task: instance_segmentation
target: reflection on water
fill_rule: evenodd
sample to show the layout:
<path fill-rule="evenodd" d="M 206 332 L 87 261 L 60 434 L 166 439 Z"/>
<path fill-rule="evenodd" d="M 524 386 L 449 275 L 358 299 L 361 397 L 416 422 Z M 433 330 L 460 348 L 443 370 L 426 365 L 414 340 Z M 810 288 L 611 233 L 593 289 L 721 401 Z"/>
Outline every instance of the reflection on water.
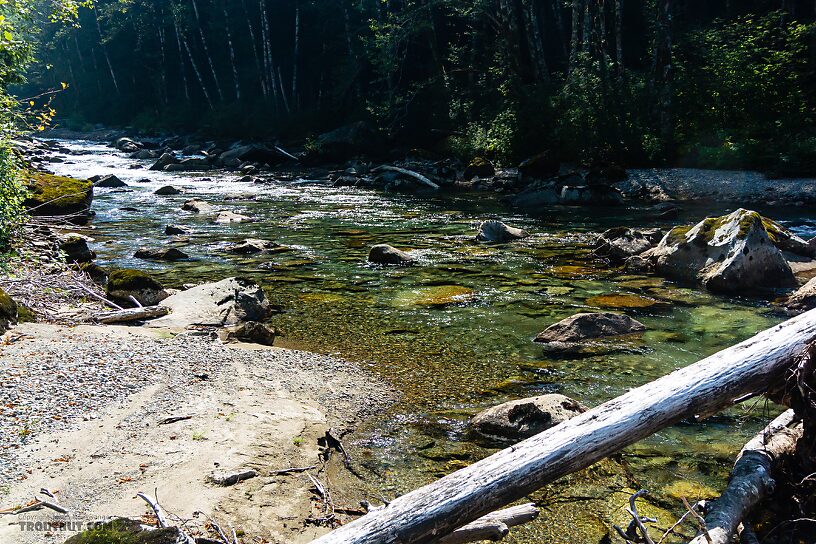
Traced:
<path fill-rule="evenodd" d="M 779 321 L 763 301 L 716 297 L 689 287 L 608 269 L 591 256 L 592 234 L 620 224 L 655 226 L 653 210 L 635 207 L 588 211 L 577 208 L 549 208 L 534 216 L 514 212 L 492 195 L 415 196 L 297 182 L 244 183 L 231 173 L 173 174 L 129 169 L 135 163 L 98 144 L 67 142 L 78 153 L 53 166 L 58 173 L 77 176 L 116 174 L 130 185 L 126 190 L 97 189 L 94 204 L 95 248 L 102 266 L 150 268 L 168 287 L 238 274 L 252 277 L 264 285 L 271 300 L 286 310 L 272 321 L 286 334 L 285 344 L 366 362 L 404 394 L 399 404 L 384 418 L 369 425 L 355 446 L 362 464 L 381 477 L 378 487 L 391 497 L 479 459 L 491 450 L 470 440 L 465 421 L 477 410 L 513 398 L 557 391 L 592 406 L 733 344 Z M 629 488 L 643 486 L 655 490 L 657 506 L 678 512 L 677 481 L 690 481 L 693 490 L 721 487 L 736 450 L 758 429 L 768 408 L 763 405 L 735 409 L 706 423 L 678 425 L 628 450 L 626 454 L 542 491 L 538 497 L 548 507 L 539 522 L 516 532 L 515 542 L 598 542 L 612 521 L 627 523 L 620 515 Z M 559 318 L 603 306 L 625 311 L 649 327 L 641 342 L 628 352 L 580 359 L 546 357 L 530 339 Z M 473 241 L 475 225 L 484 218 L 499 218 L 534 234 L 509 246 L 478 245 Z M 227 226 L 212 224 L 212 218 L 180 211 L 181 203 L 192 196 L 252 217 L 257 222 Z M 367 249 L 377 242 L 412 250 L 419 262 L 411 268 L 379 268 L 366 264 Z M 226 244 L 250 237 L 274 240 L 289 249 L 260 256 L 233 256 L 222 252 Z M 177 245 L 193 258 L 186 262 L 152 263 L 131 257 L 139 246 Z M 813 218 L 777 210 L 767 213 L 806 234 L 814 229 Z M 661 226 L 727 212 L 726 208 L 687 207 L 683 218 Z M 188 225 L 194 232 L 183 238 L 163 235 L 167 223 Z M 156 188 L 170 184 L 186 192 L 178 196 L 154 196 Z"/>

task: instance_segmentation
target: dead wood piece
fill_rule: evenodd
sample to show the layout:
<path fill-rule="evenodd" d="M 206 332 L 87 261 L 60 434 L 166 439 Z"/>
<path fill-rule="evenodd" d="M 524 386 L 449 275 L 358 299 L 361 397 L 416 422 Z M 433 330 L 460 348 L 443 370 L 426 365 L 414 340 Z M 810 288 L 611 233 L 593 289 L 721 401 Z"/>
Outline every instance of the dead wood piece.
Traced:
<path fill-rule="evenodd" d="M 796 419 L 793 410 L 788 410 L 772 421 L 766 428 L 747 443 L 739 453 L 726 489 L 705 517 L 705 525 L 709 534 L 700 534 L 692 540 L 690 544 L 725 544 L 730 543 L 744 517 L 764 498 L 772 493 L 775 487 L 775 482 L 772 475 L 774 468 L 781 457 L 794 454 L 797 441 L 802 435 L 802 427 L 798 424 L 792 427 Z"/>
<path fill-rule="evenodd" d="M 430 484 L 399 497 L 384 508 L 370 513 L 315 540 L 314 544 L 410 544 L 433 541 L 566 475 L 582 469 L 656 432 L 696 414 L 730 406 L 733 400 L 751 392 L 767 388 L 777 379 L 783 379 L 795 356 L 816 338 L 816 310 L 812 310 L 760 333 L 745 341 L 629 392 Z"/>
<path fill-rule="evenodd" d="M 173 416 L 165 418 L 159 421 L 157 425 L 164 425 L 187 420 L 192 419 L 193 416 L 189 415 L 187 416 Z"/>
<path fill-rule="evenodd" d="M 208 481 L 219 486 L 232 486 L 242 481 L 256 477 L 259 474 L 254 470 L 247 470 L 229 473 L 219 472 L 212 472 L 207 478 Z"/>
<path fill-rule="evenodd" d="M 510 528 L 530 522 L 538 517 L 539 511 L 534 503 L 527 503 L 494 512 L 456 530 L 449 535 L 437 540 L 435 544 L 462 544 L 487 540 L 497 541 L 503 539 L 509 532 Z"/>
<path fill-rule="evenodd" d="M 162 306 L 148 306 L 121 310 L 117 311 L 100 314 L 94 318 L 99 322 L 105 324 L 110 324 L 157 318 L 162 317 L 170 313 L 169 308 Z"/>
<path fill-rule="evenodd" d="M 434 189 L 440 189 L 439 185 L 435 183 L 425 176 L 414 171 L 399 167 L 388 165 L 382 165 L 372 170 L 376 172 L 381 170 L 388 171 L 393 171 L 413 178 Z"/>
<path fill-rule="evenodd" d="M 310 466 L 306 467 L 294 467 L 283 469 L 277 470 L 270 472 L 270 475 L 284 475 L 292 473 L 299 473 L 308 471 L 318 468 L 315 466 Z"/>

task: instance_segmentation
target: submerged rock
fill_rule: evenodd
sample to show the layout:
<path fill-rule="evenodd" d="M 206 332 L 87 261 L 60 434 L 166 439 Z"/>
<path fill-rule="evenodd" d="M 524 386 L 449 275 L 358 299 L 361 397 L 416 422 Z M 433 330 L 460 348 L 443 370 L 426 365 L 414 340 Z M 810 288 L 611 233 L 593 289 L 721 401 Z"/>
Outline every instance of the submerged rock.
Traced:
<path fill-rule="evenodd" d="M 497 220 L 488 220 L 481 223 L 478 228 L 478 232 L 476 236 L 476 241 L 481 242 L 486 242 L 503 243 L 525 238 L 529 236 L 528 232 L 524 230 L 509 226 L 502 222 Z"/>
<path fill-rule="evenodd" d="M 218 334 L 220 340 L 225 343 L 236 342 L 241 342 L 252 343 L 269 346 L 273 345 L 277 334 L 276 330 L 262 323 L 255 321 L 249 321 L 221 329 Z"/>
<path fill-rule="evenodd" d="M 138 302 L 144 306 L 156 305 L 169 296 L 161 284 L 145 272 L 133 269 L 118 269 L 110 272 L 106 289 L 107 297 L 123 306 L 133 306 L 130 296 L 134 297 Z"/>
<path fill-rule="evenodd" d="M 744 209 L 739 209 L 727 216 L 707 218 L 693 227 L 675 227 L 663 238 L 658 246 L 629 260 L 629 265 L 634 268 L 644 267 L 669 277 L 684 280 L 696 280 L 712 291 L 736 293 L 757 289 L 788 287 L 796 285 L 793 273 L 779 248 L 772 242 L 760 213 Z"/>
<path fill-rule="evenodd" d="M 173 295 L 162 301 L 162 305 L 168 307 L 172 312 L 168 315 L 148 322 L 148 327 L 166 327 L 176 329 L 184 329 L 189 326 L 213 326 L 218 327 L 234 325 L 247 321 L 262 321 L 270 315 L 272 310 L 261 287 L 256 283 L 248 279 L 233 277 L 217 282 L 200 285 Z"/>
<path fill-rule="evenodd" d="M 255 239 L 246 239 L 239 243 L 225 247 L 225 251 L 237 254 L 250 254 L 259 253 L 276 249 L 282 246 L 278 243 L 269 240 Z"/>
<path fill-rule="evenodd" d="M 595 254 L 609 259 L 614 262 L 623 262 L 628 258 L 642 253 L 658 244 L 663 237 L 663 233 L 658 229 L 635 229 L 624 227 L 618 227 L 606 231 L 600 235 L 595 245 Z"/>
<path fill-rule="evenodd" d="M 471 421 L 471 425 L 474 431 L 487 438 L 514 441 L 519 441 L 544 431 L 586 411 L 586 408 L 576 401 L 560 394 L 548 394 L 539 396 L 511 401 L 495 406 L 477 414 Z"/>
<path fill-rule="evenodd" d="M 182 193 L 182 191 L 172 186 L 164 186 L 156 190 L 153 194 L 160 196 L 168 196 L 177 195 Z"/>
<path fill-rule="evenodd" d="M 396 265 L 402 265 L 414 263 L 413 257 L 406 252 L 393 247 L 387 244 L 379 244 L 372 247 L 369 253 L 368 261 L 375 264 Z"/>
<path fill-rule="evenodd" d="M 148 260 L 158 260 L 171 261 L 187 259 L 190 257 L 189 256 L 177 248 L 167 247 L 161 248 L 142 248 L 138 249 L 133 257 Z"/>

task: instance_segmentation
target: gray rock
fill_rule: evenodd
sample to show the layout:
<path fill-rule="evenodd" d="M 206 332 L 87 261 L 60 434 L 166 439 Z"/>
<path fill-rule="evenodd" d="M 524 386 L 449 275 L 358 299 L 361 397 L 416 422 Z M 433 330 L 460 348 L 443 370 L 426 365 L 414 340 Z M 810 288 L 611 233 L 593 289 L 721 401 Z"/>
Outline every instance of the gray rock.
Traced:
<path fill-rule="evenodd" d="M 605 351 L 602 349 L 598 350 L 598 345 L 591 341 L 595 340 L 629 334 L 641 333 L 647 329 L 643 324 L 627 316 L 613 313 L 579 313 L 553 324 L 537 335 L 534 341 L 543 345 L 548 353 L 570 354 L 591 353 L 595 351 Z"/>
<path fill-rule="evenodd" d="M 123 137 L 118 139 L 114 142 L 114 147 L 118 150 L 123 152 L 132 153 L 137 152 L 142 149 L 143 145 L 142 144 L 131 139 L 132 138 Z"/>
<path fill-rule="evenodd" d="M 560 186 L 551 181 L 536 181 L 530 185 L 524 190 L 513 197 L 511 201 L 514 206 L 528 208 L 533 208 L 560 203 Z"/>
<path fill-rule="evenodd" d="M 192 199 L 183 203 L 182 210 L 189 211 L 194 213 L 207 214 L 214 213 L 214 208 L 208 203 L 202 200 L 198 199 Z"/>
<path fill-rule="evenodd" d="M 811 309 L 816 308 L 816 278 L 813 278 L 784 300 L 783 305 L 789 310 L 796 313 L 803 312 Z"/>
<path fill-rule="evenodd" d="M 486 438 L 514 441 L 518 441 L 533 436 L 584 412 L 586 408 L 576 401 L 560 394 L 548 394 L 541 396 L 511 401 L 495 406 L 477 414 L 471 421 L 472 429 Z"/>
<path fill-rule="evenodd" d="M 166 196 L 177 195 L 182 193 L 182 191 L 172 186 L 164 186 L 156 190 L 153 194 L 160 196 Z"/>
<path fill-rule="evenodd" d="M 216 217 L 214 221 L 216 223 L 247 223 L 254 222 L 254 220 L 248 216 L 229 211 L 224 211 L 219 213 Z"/>
<path fill-rule="evenodd" d="M 239 243 L 230 245 L 225 248 L 225 251 L 236 254 L 249 254 L 260 253 L 273 250 L 282 247 L 278 243 L 269 240 L 255 239 L 246 239 Z"/>
<path fill-rule="evenodd" d="M 232 486 L 242 481 L 256 477 L 258 475 L 256 471 L 249 468 L 248 470 L 231 472 L 213 472 L 207 477 L 207 481 L 216 485 L 223 486 Z"/>
<path fill-rule="evenodd" d="M 614 262 L 623 262 L 628 258 L 642 253 L 658 244 L 664 235 L 660 229 L 635 229 L 624 227 L 617 227 L 606 231 L 599 236 L 595 246 L 595 254 L 609 259 Z"/>
<path fill-rule="evenodd" d="M 116 188 L 127 187 L 127 184 L 120 179 L 114 175 L 109 175 L 101 178 L 96 182 L 94 183 L 95 187 L 102 188 Z"/>
<path fill-rule="evenodd" d="M 156 158 L 156 152 L 146 149 L 141 150 L 131 154 L 130 159 L 143 160 Z"/>
<path fill-rule="evenodd" d="M 189 256 L 177 248 L 167 247 L 162 248 L 141 248 L 134 253 L 134 257 L 147 260 L 156 260 L 171 261 L 187 259 L 190 257 Z"/>
<path fill-rule="evenodd" d="M 186 235 L 192 232 L 188 227 L 173 225 L 167 225 L 165 228 L 165 235 Z"/>
<path fill-rule="evenodd" d="M 66 256 L 66 262 L 71 263 L 75 262 L 80 263 L 92 262 L 96 257 L 96 254 L 88 246 L 85 237 L 73 234 L 63 237 L 60 243 L 60 250 L 64 252 Z"/>
<path fill-rule="evenodd" d="M 173 295 L 162 301 L 162 305 L 171 309 L 170 315 L 147 322 L 149 327 L 165 327 L 182 330 L 191 325 L 223 327 L 233 325 L 247 321 L 264 321 L 271 313 L 271 308 L 261 287 L 251 280 L 233 277 L 214 283 L 200 285 Z"/>
<path fill-rule="evenodd" d="M 571 205 L 615 205 L 623 203 L 624 199 L 622 193 L 614 187 L 585 185 L 577 186 L 564 185 L 561 190 L 560 199 L 562 204 Z"/>
<path fill-rule="evenodd" d="M 372 247 L 368 257 L 368 261 L 375 264 L 396 265 L 402 265 L 414 263 L 414 258 L 406 252 L 395 248 L 387 244 L 379 244 Z"/>
<path fill-rule="evenodd" d="M 162 171 L 166 167 L 172 164 L 178 163 L 178 159 L 171 153 L 164 153 L 150 168 L 150 170 L 157 171 Z"/>
<path fill-rule="evenodd" d="M 250 321 L 223 328 L 219 330 L 218 335 L 220 340 L 225 343 L 236 342 L 243 342 L 269 346 L 273 345 L 277 334 L 276 330 L 262 323 L 255 321 Z"/>
<path fill-rule="evenodd" d="M 494 220 L 487 220 L 480 224 L 476 238 L 477 242 L 486 242 L 503 243 L 528 237 L 529 233 L 521 229 L 511 227 L 500 221 Z"/>

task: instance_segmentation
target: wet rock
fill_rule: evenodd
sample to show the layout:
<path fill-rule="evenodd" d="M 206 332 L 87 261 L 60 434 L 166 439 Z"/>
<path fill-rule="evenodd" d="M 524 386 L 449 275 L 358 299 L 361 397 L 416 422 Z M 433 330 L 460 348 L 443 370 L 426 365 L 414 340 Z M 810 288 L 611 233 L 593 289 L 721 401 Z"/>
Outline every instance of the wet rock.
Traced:
<path fill-rule="evenodd" d="M 101 178 L 94 184 L 96 187 L 103 188 L 116 188 L 127 187 L 127 184 L 120 179 L 114 175 L 109 175 Z"/>
<path fill-rule="evenodd" d="M 143 145 L 141 143 L 137 142 L 130 138 L 126 137 L 118 138 L 114 143 L 114 147 L 118 150 L 123 152 L 132 153 L 137 152 L 142 149 Z"/>
<path fill-rule="evenodd" d="M 214 208 L 208 203 L 202 200 L 198 199 L 192 199 L 183 203 L 182 210 L 189 211 L 194 213 L 207 214 L 214 212 Z"/>
<path fill-rule="evenodd" d="M 218 335 L 220 340 L 225 343 L 236 342 L 243 342 L 269 346 L 273 345 L 277 334 L 276 330 L 262 323 L 254 321 L 250 321 L 220 329 Z"/>
<path fill-rule="evenodd" d="M 182 226 L 174 225 L 167 225 L 165 228 L 165 235 L 186 235 L 191 233 L 192 231 L 190 228 Z"/>
<path fill-rule="evenodd" d="M 190 257 L 189 256 L 177 248 L 167 247 L 161 248 L 140 248 L 134 255 L 135 258 L 150 260 L 154 260 L 171 261 L 187 259 Z"/>
<path fill-rule="evenodd" d="M 18 307 L 16 303 L 4 290 L 0 289 L 0 333 L 4 333 L 11 326 L 16 324 L 18 319 Z"/>
<path fill-rule="evenodd" d="M 572 205 L 617 205 L 623 203 L 624 199 L 622 193 L 615 187 L 583 185 L 578 186 L 566 185 L 561 188 L 560 198 L 561 204 Z"/>
<path fill-rule="evenodd" d="M 556 182 L 550 181 L 536 181 L 521 192 L 514 196 L 511 201 L 514 206 L 531 208 L 560 203 L 560 194 L 561 188 Z"/>
<path fill-rule="evenodd" d="M 812 258 L 816 257 L 816 246 L 798 236 L 778 223 L 766 217 L 762 217 L 762 223 L 771 241 L 776 247 L 785 252 L 804 257 Z"/>
<path fill-rule="evenodd" d="M 172 186 L 164 186 L 156 190 L 153 194 L 160 196 L 166 196 L 177 195 L 182 193 L 182 191 Z"/>
<path fill-rule="evenodd" d="M 25 184 L 29 192 L 23 204 L 33 216 L 68 215 L 78 214 L 73 222 L 80 224 L 87 222 L 89 211 L 93 196 L 93 183 L 89 180 L 81 180 L 38 172 L 32 172 L 25 178 Z"/>
<path fill-rule="evenodd" d="M 481 157 L 475 157 L 468 165 L 465 169 L 463 174 L 463 178 L 469 181 L 475 178 L 488 178 L 493 177 L 496 173 L 495 166 L 488 160 Z"/>
<path fill-rule="evenodd" d="M 107 297 L 123 306 L 133 306 L 130 296 L 134 297 L 138 302 L 144 306 L 156 305 L 169 296 L 161 284 L 145 272 L 132 269 L 118 269 L 110 272 L 106 289 Z"/>
<path fill-rule="evenodd" d="M 67 263 L 79 262 L 80 263 L 90 262 L 96 258 L 96 254 L 88 247 L 86 238 L 82 236 L 74 234 L 69 234 L 62 239 L 60 243 L 60 250 L 65 253 Z"/>
<path fill-rule="evenodd" d="M 222 223 L 226 224 L 231 223 L 247 223 L 254 222 L 254 220 L 248 216 L 229 211 L 219 212 L 214 221 L 216 223 Z"/>
<path fill-rule="evenodd" d="M 170 315 L 148 322 L 148 327 L 166 327 L 176 329 L 184 329 L 190 325 L 219 327 L 233 325 L 247 321 L 263 321 L 270 315 L 272 310 L 261 287 L 251 280 L 233 277 L 214 283 L 200 285 L 173 295 L 162 301 L 162 305 L 169 307 L 171 311 Z"/>
<path fill-rule="evenodd" d="M 220 154 L 219 158 L 224 164 L 236 161 L 244 162 L 261 163 L 271 166 L 275 166 L 284 162 L 289 159 L 278 151 L 263 145 L 253 144 L 249 144 L 233 148 Z"/>
<path fill-rule="evenodd" d="M 169 164 L 163 167 L 161 171 L 170 172 L 201 171 L 208 171 L 212 167 L 208 159 L 202 158 L 187 158 L 189 159 L 184 159 L 176 163 Z"/>
<path fill-rule="evenodd" d="M 178 164 L 178 159 L 171 153 L 164 153 L 150 168 L 150 170 L 155 171 L 162 171 L 166 167 L 172 164 Z"/>
<path fill-rule="evenodd" d="M 78 263 L 78 266 L 74 265 L 72 268 L 86 274 L 95 283 L 99 285 L 105 285 L 108 280 L 109 272 L 101 266 L 91 262 L 85 262 L 83 263 Z"/>
<path fill-rule="evenodd" d="M 254 470 L 249 469 L 249 470 L 230 472 L 213 472 L 207 477 L 207 481 L 216 485 L 223 486 L 232 486 L 242 481 L 256 477 L 259 474 Z"/>
<path fill-rule="evenodd" d="M 546 351 L 560 353 L 576 353 L 585 350 L 587 341 L 643 332 L 647 329 L 643 324 L 625 315 L 610 313 L 579 313 L 552 325 L 537 335 L 534 341 L 544 345 Z"/>
<path fill-rule="evenodd" d="M 727 216 L 707 218 L 693 227 L 675 227 L 663 239 L 658 246 L 626 262 L 630 268 L 645 268 L 669 277 L 684 280 L 697 280 L 712 291 L 736 293 L 759 289 L 791 287 L 796 285 L 795 277 L 782 252 L 772 242 L 761 216 L 757 212 L 744 209 L 739 209 Z"/>
<path fill-rule="evenodd" d="M 811 309 L 816 308 L 816 278 L 813 278 L 784 300 L 783 306 L 792 312 L 803 312 Z"/>
<path fill-rule="evenodd" d="M 607 308 L 624 310 L 629 309 L 634 310 L 657 309 L 668 309 L 671 305 L 665 301 L 646 296 L 629 293 L 609 293 L 590 297 L 585 300 L 587 305 L 602 308 Z"/>
<path fill-rule="evenodd" d="M 636 229 L 624 227 L 617 227 L 606 231 L 600 235 L 595 245 L 595 254 L 609 259 L 614 262 L 623 262 L 628 258 L 642 253 L 658 244 L 664 235 L 660 229 Z"/>
<path fill-rule="evenodd" d="M 471 421 L 472 429 L 486 438 L 510 441 L 519 441 L 544 431 L 586 411 L 586 408 L 576 401 L 560 394 L 549 394 L 535 397 L 510 401 L 490 408 L 476 415 Z"/>
<path fill-rule="evenodd" d="M 225 247 L 225 251 L 236 254 L 251 254 L 260 253 L 273 250 L 282 246 L 274 241 L 259 239 L 245 239 L 242 242 Z"/>
<path fill-rule="evenodd" d="M 494 220 L 487 220 L 480 224 L 476 238 L 477 242 L 486 242 L 503 243 L 528 237 L 529 233 L 521 229 L 509 226 L 500 221 Z"/>
<path fill-rule="evenodd" d="M 369 253 L 368 261 L 375 264 L 396 265 L 402 265 L 414 263 L 413 257 L 406 252 L 393 247 L 387 244 L 379 244 L 372 247 Z"/>
<path fill-rule="evenodd" d="M 546 151 L 525 160 L 518 165 L 519 176 L 524 180 L 535 179 L 546 179 L 558 175 L 560 168 L 560 162 L 554 157 L 552 153 Z"/>
<path fill-rule="evenodd" d="M 137 160 L 142 160 L 153 159 L 157 157 L 156 152 L 151 150 L 145 149 L 141 150 L 131 154 L 129 158 Z"/>

